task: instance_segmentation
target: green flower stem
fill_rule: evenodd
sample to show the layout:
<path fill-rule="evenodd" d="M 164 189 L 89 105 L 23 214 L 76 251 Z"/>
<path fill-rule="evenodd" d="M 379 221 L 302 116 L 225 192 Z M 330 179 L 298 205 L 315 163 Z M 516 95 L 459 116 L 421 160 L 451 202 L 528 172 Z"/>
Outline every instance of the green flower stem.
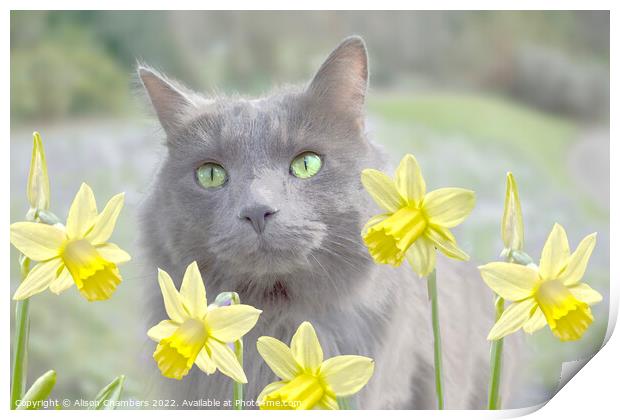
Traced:
<path fill-rule="evenodd" d="M 434 365 L 437 402 L 437 406 L 439 410 L 444 410 L 443 378 L 441 340 L 438 306 L 437 286 L 436 277 L 436 271 L 434 270 L 427 276 L 428 294 L 431 303 L 432 319 L 432 325 L 434 341 Z"/>
<path fill-rule="evenodd" d="M 503 338 L 498 340 L 493 341 L 491 345 L 490 374 L 488 397 L 488 410 L 494 410 L 501 409 L 500 389 L 502 363 L 503 343 Z M 518 264 L 526 266 L 533 263 L 532 259 L 526 252 L 515 250 L 504 250 L 502 253 L 506 262 Z M 495 321 L 496 323 L 504 312 L 504 299 L 498 296 L 495 305 L 496 312 L 495 315 Z"/>
<path fill-rule="evenodd" d="M 233 402 L 235 410 L 243 410 L 243 403 L 244 393 L 243 384 L 235 381 L 233 384 Z M 243 339 L 241 338 L 234 342 L 234 351 L 235 355 L 241 366 L 243 369 Z M 240 300 L 237 293 L 233 292 L 231 299 L 231 304 L 240 304 Z"/>
<path fill-rule="evenodd" d="M 488 410 L 497 410 L 501 408 L 499 389 L 500 385 L 502 362 L 503 342 L 503 338 L 498 340 L 493 341 L 491 345 L 491 355 L 490 376 L 488 396 Z M 495 321 L 497 322 L 504 310 L 504 299 L 498 296 L 495 305 L 496 310 Z"/>
<path fill-rule="evenodd" d="M 29 299 L 17 301 L 16 306 L 16 314 L 15 318 L 16 326 L 15 331 L 13 361 L 12 363 L 13 367 L 11 379 L 11 409 L 17 409 L 17 400 L 21 400 L 25 392 L 27 368 L 27 355 L 29 331 Z M 20 264 L 22 280 L 26 278 L 30 270 L 30 263 L 29 259 L 23 257 Z"/>

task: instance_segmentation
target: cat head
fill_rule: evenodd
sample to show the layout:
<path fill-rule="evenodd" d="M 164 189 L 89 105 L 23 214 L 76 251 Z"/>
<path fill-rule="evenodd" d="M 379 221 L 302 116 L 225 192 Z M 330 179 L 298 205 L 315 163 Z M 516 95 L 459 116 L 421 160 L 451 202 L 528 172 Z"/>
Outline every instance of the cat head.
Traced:
<path fill-rule="evenodd" d="M 207 97 L 194 93 L 147 67 L 139 67 L 139 74 L 166 136 L 167 154 L 155 181 L 150 222 L 155 224 L 145 232 L 147 242 L 180 269 L 193 260 L 198 261 L 201 268 L 215 282 L 235 282 L 220 287 L 267 295 L 276 288 L 286 296 L 308 297 L 314 292 L 338 294 L 349 287 L 370 262 L 359 233 L 373 207 L 360 184 L 361 169 L 376 165 L 377 152 L 366 139 L 363 113 L 368 77 L 367 51 L 361 37 L 351 37 L 346 39 L 331 53 L 307 86 L 280 91 L 258 99 L 234 97 Z M 149 237 L 156 232 L 160 232 L 160 238 Z"/>

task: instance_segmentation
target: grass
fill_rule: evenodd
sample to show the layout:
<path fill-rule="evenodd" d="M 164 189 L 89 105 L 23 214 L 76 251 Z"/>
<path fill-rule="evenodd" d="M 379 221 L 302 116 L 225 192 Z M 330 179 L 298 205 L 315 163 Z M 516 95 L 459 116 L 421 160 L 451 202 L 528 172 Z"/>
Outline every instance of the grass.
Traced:
<path fill-rule="evenodd" d="M 369 102 L 369 111 L 391 123 L 427 128 L 437 133 L 446 135 L 457 134 L 482 147 L 491 142 L 497 145 L 512 149 L 538 165 L 547 168 L 554 176 L 566 179 L 564 166 L 567 150 L 576 137 L 576 127 L 572 122 L 542 113 L 496 97 L 473 94 L 422 94 L 422 95 L 402 97 L 396 96 L 377 97 Z"/>

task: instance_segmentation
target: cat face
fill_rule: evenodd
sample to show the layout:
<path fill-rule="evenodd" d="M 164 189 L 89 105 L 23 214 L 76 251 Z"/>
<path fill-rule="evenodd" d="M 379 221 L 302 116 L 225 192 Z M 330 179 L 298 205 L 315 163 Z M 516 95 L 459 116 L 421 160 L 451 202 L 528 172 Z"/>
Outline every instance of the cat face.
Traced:
<path fill-rule="evenodd" d="M 212 275 L 232 279 L 244 278 L 255 286 L 298 282 L 311 283 L 314 288 L 343 287 L 334 282 L 340 277 L 351 277 L 351 271 L 359 270 L 369 261 L 359 233 L 371 207 L 361 187 L 360 173 L 363 168 L 373 165 L 376 154 L 365 138 L 362 111 L 367 78 L 366 50 L 360 38 L 351 38 L 344 41 L 328 58 L 307 88 L 281 92 L 265 98 L 250 100 L 235 98 L 205 98 L 177 87 L 151 70 L 141 67 L 140 75 L 167 136 L 168 153 L 156 180 L 154 193 L 158 195 L 159 229 L 165 229 L 179 265 L 195 260 Z"/>

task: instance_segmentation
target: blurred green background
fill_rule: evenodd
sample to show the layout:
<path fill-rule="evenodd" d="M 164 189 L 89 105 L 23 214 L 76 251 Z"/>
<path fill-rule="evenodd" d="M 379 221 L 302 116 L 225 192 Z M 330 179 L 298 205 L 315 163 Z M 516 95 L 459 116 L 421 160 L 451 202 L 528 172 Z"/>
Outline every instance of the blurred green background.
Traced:
<path fill-rule="evenodd" d="M 463 248 L 471 252 L 476 263 L 496 260 L 501 249 L 499 227 L 502 211 L 506 171 L 513 171 L 519 184 L 525 218 L 527 252 L 537 257 L 554 221 L 565 225 L 573 248 L 587 234 L 596 230 L 600 235 L 585 280 L 605 295 L 605 301 L 592 309 L 597 320 L 579 343 L 558 343 L 546 329 L 527 340 L 537 355 L 525 371 L 533 384 L 519 394 L 523 405 L 544 400 L 556 389 L 562 361 L 585 357 L 599 349 L 607 326 L 609 278 L 609 12 L 99 12 L 11 12 L 11 222 L 22 220 L 27 209 L 25 190 L 33 130 L 42 132 L 52 185 L 52 208 L 63 219 L 82 180 L 92 185 L 101 208 L 114 193 L 127 191 L 126 206 L 112 240 L 133 254 L 135 260 L 121 268 L 125 279 L 113 300 L 89 305 L 74 289 L 58 297 L 47 292 L 32 298 L 30 381 L 51 367 L 59 371 L 54 397 L 89 398 L 121 372 L 127 375 L 127 396 L 138 398 L 148 386 L 139 357 L 154 345 L 145 338 L 142 309 L 136 303 L 145 288 L 156 287 L 155 280 L 142 278 L 140 253 L 136 245 L 136 209 L 155 171 L 163 137 L 140 96 L 134 70 L 139 59 L 198 90 L 260 94 L 277 85 L 308 80 L 328 53 L 347 35 L 362 34 L 369 48 L 371 74 L 368 101 L 368 128 L 370 137 L 383 144 L 396 160 L 408 151 L 417 155 L 430 187 L 458 185 L 477 190 L 478 204 L 470 219 L 455 232 Z M 11 293 L 19 283 L 17 254 L 12 248 Z"/>

